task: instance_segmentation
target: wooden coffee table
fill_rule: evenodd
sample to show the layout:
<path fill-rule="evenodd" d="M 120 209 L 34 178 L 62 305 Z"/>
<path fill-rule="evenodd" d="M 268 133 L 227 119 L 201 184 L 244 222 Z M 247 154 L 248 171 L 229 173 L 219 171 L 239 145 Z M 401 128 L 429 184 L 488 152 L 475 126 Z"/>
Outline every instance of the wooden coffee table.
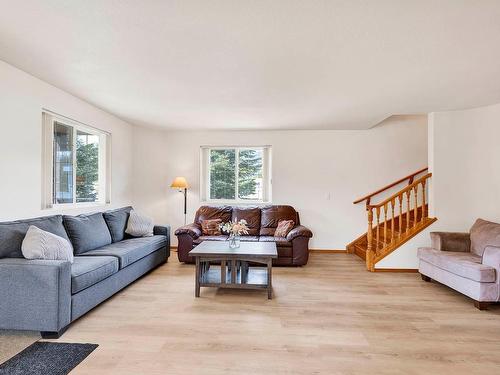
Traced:
<path fill-rule="evenodd" d="M 200 297 L 200 287 L 211 287 L 241 289 L 267 289 L 268 295 L 268 299 L 272 299 L 272 260 L 278 257 L 276 245 L 274 242 L 241 242 L 240 247 L 231 250 L 228 241 L 204 241 L 190 251 L 189 256 L 195 257 L 196 262 L 195 285 L 195 296 Z M 264 267 L 256 267 L 249 264 L 250 262 L 264 265 Z M 216 264 L 212 264 L 220 262 L 220 267 Z"/>

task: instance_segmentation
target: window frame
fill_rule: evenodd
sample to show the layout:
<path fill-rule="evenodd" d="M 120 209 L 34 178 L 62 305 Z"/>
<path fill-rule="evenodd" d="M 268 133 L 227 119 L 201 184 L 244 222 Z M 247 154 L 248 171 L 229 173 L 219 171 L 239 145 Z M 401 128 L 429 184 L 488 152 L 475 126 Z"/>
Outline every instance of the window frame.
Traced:
<path fill-rule="evenodd" d="M 216 146 L 200 146 L 200 184 L 201 202 L 209 204 L 226 204 L 255 205 L 270 204 L 272 201 L 272 147 L 269 145 L 220 145 Z M 210 179 L 211 167 L 210 150 L 235 150 L 235 199 L 210 199 Z M 239 198 L 239 156 L 240 150 L 247 150 L 249 149 L 257 149 L 263 151 L 262 164 L 262 177 L 263 183 L 262 200 L 253 200 Z"/>
<path fill-rule="evenodd" d="M 42 139 L 42 166 L 43 170 L 42 177 L 42 209 L 66 209 L 101 206 L 105 205 L 110 203 L 111 181 L 111 134 L 102 130 L 47 110 L 42 110 L 42 130 L 43 134 Z M 76 144 L 77 136 L 79 131 L 94 135 L 99 137 L 98 185 L 98 199 L 94 202 L 77 202 L 76 189 L 77 168 L 76 167 Z M 72 128 L 73 164 L 73 191 L 71 203 L 55 203 L 54 188 L 54 128 L 55 122 Z"/>

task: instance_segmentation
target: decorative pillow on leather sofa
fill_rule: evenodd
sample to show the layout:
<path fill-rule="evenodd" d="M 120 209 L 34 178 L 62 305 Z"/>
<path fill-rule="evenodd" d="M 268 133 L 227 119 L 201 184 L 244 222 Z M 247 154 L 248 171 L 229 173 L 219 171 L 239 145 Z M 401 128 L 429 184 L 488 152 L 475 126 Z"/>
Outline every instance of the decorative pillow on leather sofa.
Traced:
<path fill-rule="evenodd" d="M 94 214 L 74 216 L 64 216 L 63 218 L 65 227 L 74 249 L 74 254 L 77 255 L 112 243 L 112 239 L 107 225 L 104 219 L 103 214 L 99 212 Z"/>
<path fill-rule="evenodd" d="M 153 219 L 147 216 L 138 213 L 134 210 L 131 210 L 127 226 L 125 233 L 129 234 L 134 237 L 150 237 L 154 235 L 153 233 L 154 229 L 154 224 Z"/>
<path fill-rule="evenodd" d="M 202 234 L 205 235 L 212 236 L 217 235 L 221 235 L 221 231 L 219 225 L 223 223 L 221 219 L 211 219 L 209 220 L 202 220 L 201 224 L 202 230 Z"/>
<path fill-rule="evenodd" d="M 294 226 L 295 225 L 294 221 L 290 220 L 280 220 L 276 229 L 274 236 L 277 237 L 286 237 L 287 235 Z"/>
<path fill-rule="evenodd" d="M 27 259 L 58 260 L 66 260 L 73 264 L 74 258 L 73 253 L 73 249 L 69 241 L 61 237 L 46 231 L 40 229 L 33 225 L 30 226 L 22 243 L 22 247 L 21 248 L 23 256 Z"/>

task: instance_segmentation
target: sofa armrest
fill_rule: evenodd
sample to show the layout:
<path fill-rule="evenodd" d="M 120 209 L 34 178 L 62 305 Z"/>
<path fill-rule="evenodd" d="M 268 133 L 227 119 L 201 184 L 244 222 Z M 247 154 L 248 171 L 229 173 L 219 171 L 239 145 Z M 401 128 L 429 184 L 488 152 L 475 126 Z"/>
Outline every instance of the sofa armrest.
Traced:
<path fill-rule="evenodd" d="M 200 228 L 196 225 L 196 224 L 193 223 L 189 224 L 179 228 L 175 231 L 175 235 L 189 234 L 189 235 L 195 239 L 199 237 L 202 233 Z"/>
<path fill-rule="evenodd" d="M 286 241 L 291 241 L 296 238 L 299 237 L 304 237 L 311 238 L 313 235 L 311 231 L 307 228 L 305 226 L 299 225 L 293 228 L 287 235 L 286 239 L 288 240 Z"/>
<path fill-rule="evenodd" d="M 171 230 L 170 226 L 166 225 L 161 226 L 159 225 L 155 225 L 153 230 L 153 234 L 156 235 L 163 235 L 167 237 L 168 239 L 170 236 L 170 230 Z"/>
<path fill-rule="evenodd" d="M 71 319 L 71 264 L 66 261 L 44 260 L 29 260 L 22 258 L 2 258 L 0 262 L 0 329 L 7 329 L 28 330 L 58 332 L 70 323 Z"/>
<path fill-rule="evenodd" d="M 467 252 L 470 252 L 470 233 L 448 232 L 430 232 L 432 248 L 442 251 Z"/>

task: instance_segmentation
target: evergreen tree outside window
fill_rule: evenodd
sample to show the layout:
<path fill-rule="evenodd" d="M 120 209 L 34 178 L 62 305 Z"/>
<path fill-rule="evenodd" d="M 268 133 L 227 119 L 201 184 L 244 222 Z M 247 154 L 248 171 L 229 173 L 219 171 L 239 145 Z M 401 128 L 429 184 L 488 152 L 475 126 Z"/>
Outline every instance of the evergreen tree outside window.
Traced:
<path fill-rule="evenodd" d="M 109 152 L 110 134 L 104 132 L 69 119 L 44 112 L 43 117 L 43 138 L 44 162 L 42 186 L 43 190 L 42 200 L 42 207 L 49 208 L 55 205 L 65 205 L 100 204 L 109 203 L 109 164 L 107 158 Z"/>
<path fill-rule="evenodd" d="M 206 190 L 206 195 L 203 200 L 211 201 L 251 203 L 254 202 L 268 202 L 270 195 L 270 146 L 261 147 L 206 147 L 202 148 L 202 185 L 206 185 L 202 192 Z"/>

